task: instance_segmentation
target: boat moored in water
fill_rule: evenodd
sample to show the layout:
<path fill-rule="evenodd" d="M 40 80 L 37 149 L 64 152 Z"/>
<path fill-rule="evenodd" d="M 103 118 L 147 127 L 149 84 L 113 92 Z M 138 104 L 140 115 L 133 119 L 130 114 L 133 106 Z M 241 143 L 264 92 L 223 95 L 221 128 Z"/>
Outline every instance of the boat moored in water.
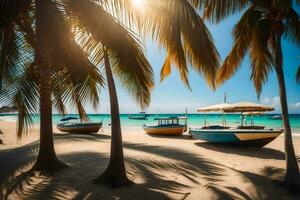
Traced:
<path fill-rule="evenodd" d="M 158 121 L 158 124 L 153 126 L 145 125 L 143 127 L 144 131 L 148 134 L 155 135 L 162 135 L 179 136 L 181 135 L 187 130 L 186 117 L 162 117 L 153 119 Z M 184 120 L 185 122 L 184 124 L 180 124 L 180 120 Z"/>
<path fill-rule="evenodd" d="M 82 133 L 86 134 L 91 133 L 97 133 L 102 127 L 103 122 L 78 122 L 79 118 L 75 117 L 69 117 L 61 119 L 57 125 L 57 129 L 63 132 L 74 133 Z"/>
<path fill-rule="evenodd" d="M 151 115 L 147 114 L 145 113 L 147 112 L 139 112 L 138 114 L 130 115 L 128 117 L 129 119 L 136 120 L 148 120 L 148 117 Z"/>
<path fill-rule="evenodd" d="M 190 128 L 189 132 L 194 139 L 200 139 L 207 142 L 213 143 L 224 144 L 232 146 L 241 146 L 262 147 L 266 145 L 275 139 L 281 134 L 283 133 L 283 129 L 267 129 L 263 126 L 255 126 L 252 118 L 251 126 L 244 126 L 244 117 L 243 112 L 263 112 L 270 111 L 274 110 L 274 108 L 267 106 L 262 105 L 249 102 L 242 102 L 234 104 L 227 104 L 224 106 L 217 108 L 213 105 L 214 111 L 220 111 L 224 113 L 242 112 L 241 122 L 241 126 L 235 128 L 223 126 L 206 126 L 206 121 L 204 127 L 191 129 Z M 204 110 L 203 108 L 198 110 Z M 206 108 L 205 110 L 210 111 Z"/>

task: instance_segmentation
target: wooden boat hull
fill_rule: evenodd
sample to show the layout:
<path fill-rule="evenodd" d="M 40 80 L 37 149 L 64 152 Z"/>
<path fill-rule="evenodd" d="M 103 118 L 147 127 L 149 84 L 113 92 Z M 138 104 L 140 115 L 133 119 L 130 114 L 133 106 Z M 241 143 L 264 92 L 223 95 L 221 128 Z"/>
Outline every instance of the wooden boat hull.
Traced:
<path fill-rule="evenodd" d="M 57 125 L 57 129 L 63 132 L 74 133 L 81 133 L 85 134 L 92 133 L 97 133 L 102 126 L 102 123 L 90 123 L 86 124 L 59 124 Z"/>
<path fill-rule="evenodd" d="M 266 129 L 262 130 L 248 129 L 240 129 L 242 130 L 237 129 L 231 130 L 233 129 L 225 130 L 212 130 L 194 129 L 190 129 L 189 133 L 191 134 L 194 139 L 200 139 L 211 143 L 215 143 L 224 144 L 232 146 L 241 146 L 262 147 L 266 145 L 278 137 L 283 131 L 284 130 L 270 130 Z"/>
<path fill-rule="evenodd" d="M 144 131 L 148 134 L 155 135 L 167 135 L 178 136 L 182 135 L 182 133 L 186 131 L 186 126 L 148 126 L 144 125 L 143 127 Z"/>

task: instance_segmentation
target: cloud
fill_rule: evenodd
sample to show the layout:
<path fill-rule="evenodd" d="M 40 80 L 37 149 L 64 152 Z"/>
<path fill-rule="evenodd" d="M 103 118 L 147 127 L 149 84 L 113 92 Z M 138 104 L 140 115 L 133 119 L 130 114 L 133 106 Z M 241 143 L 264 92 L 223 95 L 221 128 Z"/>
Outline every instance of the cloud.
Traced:
<path fill-rule="evenodd" d="M 295 103 L 295 108 L 300 108 L 300 102 L 296 102 L 298 103 Z"/>
<path fill-rule="evenodd" d="M 277 96 L 270 98 L 271 97 L 266 97 L 262 98 L 261 103 L 270 105 L 276 108 L 279 108 L 280 106 L 280 97 L 278 96 Z"/>

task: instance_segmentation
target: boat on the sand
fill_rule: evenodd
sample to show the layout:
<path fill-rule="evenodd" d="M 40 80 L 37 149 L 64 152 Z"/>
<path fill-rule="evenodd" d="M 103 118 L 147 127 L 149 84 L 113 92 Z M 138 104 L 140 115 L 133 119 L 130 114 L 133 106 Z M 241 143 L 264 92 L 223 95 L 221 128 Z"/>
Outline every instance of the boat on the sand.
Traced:
<path fill-rule="evenodd" d="M 74 133 L 82 133 L 86 134 L 91 133 L 97 133 L 102 127 L 103 122 L 83 122 L 77 121 L 80 119 L 76 117 L 67 117 L 62 119 L 61 119 L 57 125 L 57 129 L 63 132 Z"/>
<path fill-rule="evenodd" d="M 262 105 L 249 102 L 239 102 L 241 103 L 221 105 L 217 108 L 216 106 L 212 106 L 212 112 L 220 111 L 224 113 L 242 112 L 241 125 L 237 127 L 217 126 L 206 126 L 206 121 L 204 127 L 200 128 L 195 128 L 188 130 L 194 139 L 200 139 L 211 143 L 215 143 L 228 145 L 233 146 L 240 146 L 247 147 L 245 146 L 258 147 L 262 147 L 266 145 L 275 139 L 281 134 L 283 133 L 283 129 L 267 129 L 263 126 L 255 126 L 253 120 L 250 126 L 244 126 L 244 117 L 243 112 L 263 112 L 270 111 L 274 110 L 274 108 L 267 106 Z M 204 109 L 197 110 L 199 111 L 205 110 L 205 112 L 210 112 L 209 106 Z"/>
<path fill-rule="evenodd" d="M 148 134 L 155 135 L 162 135 L 179 136 L 181 135 L 187 130 L 186 117 L 159 117 L 161 118 L 156 118 L 153 120 L 157 120 L 158 124 L 156 125 L 144 125 L 143 127 L 144 131 Z M 185 122 L 184 124 L 180 124 L 180 120 L 184 120 Z"/>

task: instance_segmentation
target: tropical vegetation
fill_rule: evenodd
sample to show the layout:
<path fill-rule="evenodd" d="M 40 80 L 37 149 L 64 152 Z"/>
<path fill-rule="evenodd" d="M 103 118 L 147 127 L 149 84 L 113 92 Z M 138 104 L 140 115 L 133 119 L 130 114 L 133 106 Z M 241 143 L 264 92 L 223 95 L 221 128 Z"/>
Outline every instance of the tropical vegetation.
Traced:
<path fill-rule="evenodd" d="M 117 94 L 115 84 L 115 76 L 120 80 L 124 88 L 132 95 L 134 100 L 143 108 L 149 105 L 154 84 L 152 69 L 144 53 L 143 44 L 140 40 L 149 36 L 166 50 L 166 58 L 161 70 L 161 81 L 171 74 L 172 66 L 179 70 L 180 77 L 186 86 L 191 89 L 188 79 L 189 65 L 205 78 L 210 86 L 214 88 L 230 78 L 237 70 L 246 54 L 250 55 L 252 72 L 251 78 L 259 96 L 270 71 L 274 69 L 277 74 L 285 132 L 285 146 L 287 165 L 285 184 L 288 188 L 295 189 L 299 184 L 300 176 L 293 146 L 288 114 L 283 67 L 283 57 L 281 45 L 282 37 L 300 45 L 300 25 L 298 13 L 293 9 L 294 1 L 282 0 L 257 0 L 253 1 L 241 0 L 169 0 L 145 1 L 146 10 L 142 12 L 134 8 L 131 0 L 32 0 L 16 1 L 2 0 L 0 10 L 0 84 L 1 98 L 19 109 L 18 136 L 22 135 L 32 123 L 31 114 L 40 113 L 40 149 L 34 169 L 41 170 L 56 170 L 67 166 L 57 159 L 54 148 L 52 124 L 52 104 L 61 113 L 66 113 L 65 105 L 69 102 L 76 107 L 82 119 L 85 119 L 84 103 L 90 100 L 95 107 L 99 101 L 99 88 L 105 84 L 101 74 L 104 69 L 110 98 L 111 117 L 112 121 L 110 159 L 107 169 L 94 181 L 114 186 L 127 185 L 131 183 L 126 174 L 122 143 L 122 137 Z M 217 23 L 232 14 L 243 11 L 243 15 L 233 30 L 234 45 L 219 71 L 219 56 L 207 27 L 198 13 L 203 10 L 203 17 Z M 296 79 L 300 80 L 300 69 Z"/>
<path fill-rule="evenodd" d="M 274 69 L 278 78 L 279 93 L 283 118 L 285 137 L 286 169 L 284 184 L 287 188 L 296 191 L 299 189 L 300 183 L 299 169 L 293 146 L 290 124 L 289 120 L 283 64 L 282 40 L 286 39 L 300 46 L 300 22 L 299 15 L 292 6 L 300 1 L 280 0 L 261 0 L 249 1 L 245 0 L 237 1 L 220 0 L 222 1 L 206 1 L 198 5 L 205 8 L 204 15 L 207 19 L 217 23 L 231 14 L 243 11 L 242 16 L 235 26 L 233 30 L 234 43 L 232 49 L 224 61 L 218 73 L 216 82 L 218 86 L 232 77 L 237 70 L 246 54 L 249 53 L 251 64 L 251 78 L 258 95 L 261 93 L 263 84 L 267 81 L 268 75 Z"/>

